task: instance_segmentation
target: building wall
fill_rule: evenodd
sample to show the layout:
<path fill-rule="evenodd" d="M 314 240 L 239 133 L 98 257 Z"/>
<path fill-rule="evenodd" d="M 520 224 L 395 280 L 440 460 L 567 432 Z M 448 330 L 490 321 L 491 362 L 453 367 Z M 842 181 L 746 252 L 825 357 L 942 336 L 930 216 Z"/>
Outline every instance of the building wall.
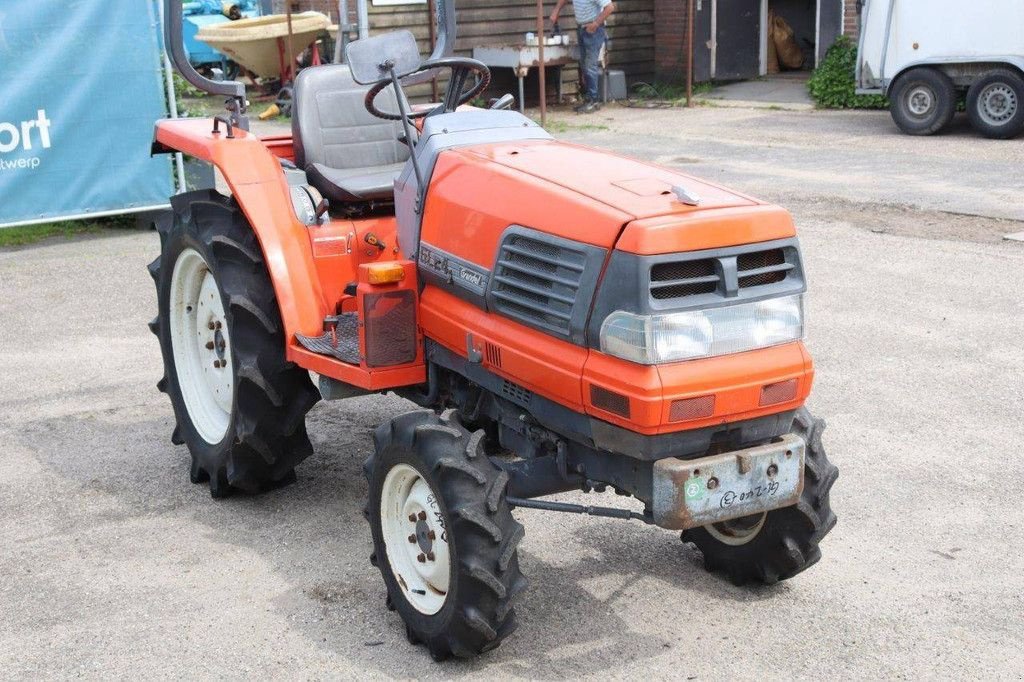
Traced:
<path fill-rule="evenodd" d="M 685 79 L 687 52 L 689 48 L 687 41 L 687 0 L 654 0 L 653 12 L 655 29 L 654 42 L 654 76 L 657 80 L 668 81 L 680 81 Z M 842 33 L 856 42 L 858 35 L 859 27 L 857 0 L 843 0 L 843 24 Z M 712 0 L 701 0 L 709 4 Z"/>
<path fill-rule="evenodd" d="M 526 32 L 536 32 L 536 0 L 457 0 L 458 32 L 455 53 L 470 56 L 473 46 L 522 43 Z M 610 53 L 610 67 L 624 70 L 631 81 L 650 79 L 654 75 L 655 0 L 616 0 L 617 10 L 609 21 Z M 421 54 L 426 55 L 430 52 L 427 4 L 374 6 L 371 1 L 369 8 L 371 34 L 401 28 L 410 29 L 419 41 Z M 293 12 L 313 10 L 327 14 L 337 22 L 337 0 L 290 0 Z M 505 73 L 494 73 L 492 94 L 516 91 L 516 82 L 509 69 Z M 563 93 L 570 96 L 576 94 L 577 72 L 575 65 L 570 65 L 563 72 Z M 576 30 L 570 3 L 563 9 L 560 27 L 566 32 Z M 527 80 L 527 93 L 537 93 L 536 70 L 532 70 Z M 274 0 L 274 11 L 284 12 L 286 0 Z M 554 6 L 554 0 L 544 0 L 545 20 Z M 549 93 L 554 94 L 554 70 L 549 70 Z M 354 18 L 355 0 L 349 0 L 349 6 Z M 414 96 L 423 94 L 422 86 L 412 92 Z"/>

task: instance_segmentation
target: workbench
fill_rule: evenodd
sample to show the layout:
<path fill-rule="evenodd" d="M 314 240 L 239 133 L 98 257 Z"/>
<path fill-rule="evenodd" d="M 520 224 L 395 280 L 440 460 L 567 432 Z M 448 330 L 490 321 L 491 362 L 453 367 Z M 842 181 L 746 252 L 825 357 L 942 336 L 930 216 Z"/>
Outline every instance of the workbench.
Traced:
<path fill-rule="evenodd" d="M 511 45 L 479 46 L 473 48 L 473 58 L 492 68 L 511 68 L 518 80 L 518 100 L 520 113 L 524 111 L 524 80 L 530 68 L 534 68 L 540 66 L 539 45 Z M 544 45 L 544 67 L 554 66 L 557 70 L 557 99 L 561 103 L 562 95 L 562 75 L 563 67 L 575 59 L 576 45 Z"/>

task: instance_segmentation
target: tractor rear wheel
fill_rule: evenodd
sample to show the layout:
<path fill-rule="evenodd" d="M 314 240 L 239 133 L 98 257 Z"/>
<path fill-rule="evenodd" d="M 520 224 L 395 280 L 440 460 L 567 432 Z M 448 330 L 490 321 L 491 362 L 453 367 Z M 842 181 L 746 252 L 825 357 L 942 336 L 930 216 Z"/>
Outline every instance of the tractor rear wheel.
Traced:
<path fill-rule="evenodd" d="M 227 496 L 234 487 L 252 493 L 293 480 L 295 466 L 313 451 L 305 430 L 305 415 L 320 397 L 306 372 L 286 360 L 284 334 L 272 285 L 255 234 L 234 201 L 213 191 L 197 191 L 172 198 L 172 217 L 158 223 L 162 254 L 148 266 L 157 288 L 158 315 L 149 326 L 160 342 L 165 372 L 157 387 L 169 395 L 176 419 L 172 442 L 187 445 L 192 457 L 190 476 L 193 484 L 208 481 L 213 497 Z"/>
<path fill-rule="evenodd" d="M 369 500 L 364 513 L 370 523 L 374 549 L 371 561 L 381 572 L 386 586 L 388 607 L 397 610 L 405 622 L 407 638 L 414 644 L 425 644 L 436 661 L 453 656 L 469 658 L 497 647 L 515 628 L 514 599 L 527 585 L 518 568 L 517 546 L 523 537 L 523 526 L 514 520 L 504 494 L 509 475 L 490 461 L 483 449 L 483 430 L 471 434 L 450 411 L 439 417 L 429 410 L 404 414 L 380 426 L 375 433 L 375 453 L 366 462 L 363 469 L 369 483 Z"/>
<path fill-rule="evenodd" d="M 768 585 L 792 577 L 810 567 L 820 559 L 819 541 L 835 526 L 836 518 L 829 504 L 829 492 L 838 476 L 838 470 L 827 458 L 820 438 L 825 426 L 824 420 L 814 418 L 804 407 L 797 412 L 792 431 L 803 438 L 806 444 L 803 493 L 796 505 L 716 524 L 684 531 L 681 536 L 682 540 L 693 544 L 703 553 L 705 569 L 724 573 L 736 586 L 757 581 Z"/>

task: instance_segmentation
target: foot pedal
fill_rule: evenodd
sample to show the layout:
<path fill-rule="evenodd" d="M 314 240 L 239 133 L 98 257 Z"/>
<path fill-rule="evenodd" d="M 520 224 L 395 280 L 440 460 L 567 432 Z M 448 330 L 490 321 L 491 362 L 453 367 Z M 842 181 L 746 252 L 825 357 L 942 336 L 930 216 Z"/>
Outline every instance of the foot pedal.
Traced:
<path fill-rule="evenodd" d="M 346 363 L 358 365 L 360 361 L 359 344 L 359 323 L 357 313 L 352 312 L 326 318 L 324 326 L 329 330 L 317 338 L 296 333 L 296 337 L 301 345 L 312 352 L 333 357 Z"/>

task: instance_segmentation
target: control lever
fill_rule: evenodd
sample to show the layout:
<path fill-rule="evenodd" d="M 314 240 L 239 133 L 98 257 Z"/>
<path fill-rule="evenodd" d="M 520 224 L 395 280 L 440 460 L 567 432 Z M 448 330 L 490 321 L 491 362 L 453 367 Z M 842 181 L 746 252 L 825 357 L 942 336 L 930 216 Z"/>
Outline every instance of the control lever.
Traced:
<path fill-rule="evenodd" d="M 507 93 L 499 98 L 490 99 L 488 106 L 488 109 L 493 110 L 506 110 L 511 108 L 514 102 L 514 97 L 510 94 Z"/>

